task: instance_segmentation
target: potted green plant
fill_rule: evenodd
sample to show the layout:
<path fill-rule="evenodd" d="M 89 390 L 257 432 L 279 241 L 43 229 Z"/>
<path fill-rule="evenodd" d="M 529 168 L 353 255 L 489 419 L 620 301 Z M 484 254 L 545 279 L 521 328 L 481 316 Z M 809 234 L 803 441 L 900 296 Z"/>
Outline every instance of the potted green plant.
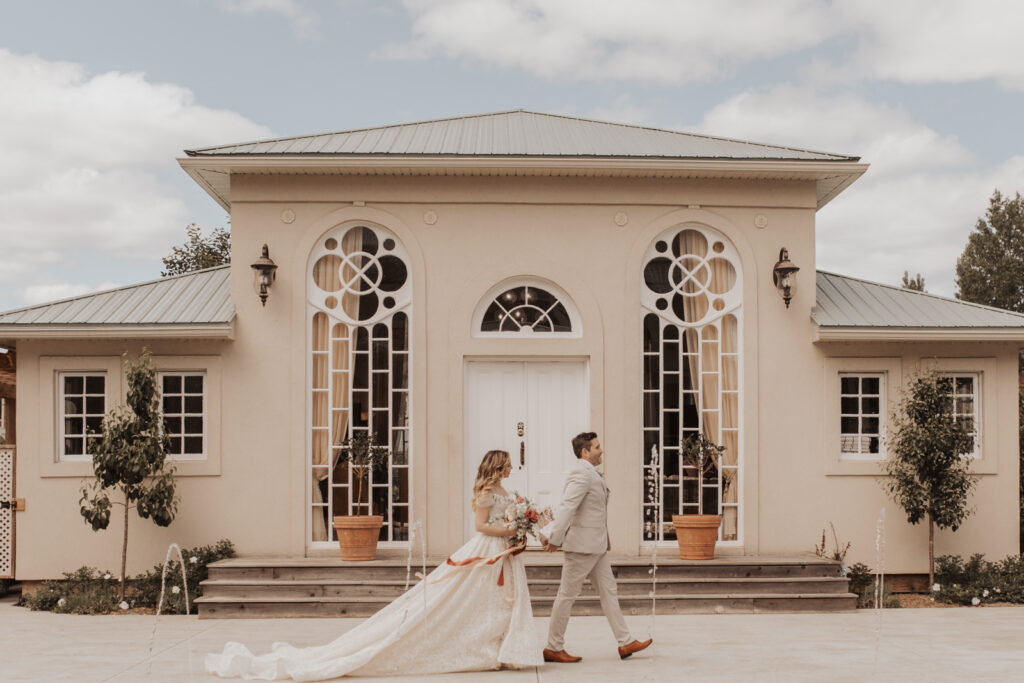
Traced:
<path fill-rule="evenodd" d="M 372 495 L 368 495 L 365 506 L 369 513 L 333 517 L 333 526 L 337 534 L 342 560 L 355 561 L 366 561 L 375 559 L 378 538 L 383 521 L 382 515 L 372 515 Z M 363 484 L 371 472 L 387 461 L 391 451 L 385 446 L 377 445 L 373 434 L 367 431 L 360 430 L 345 439 L 340 445 L 338 463 L 350 463 L 351 478 L 349 484 L 357 487 L 352 512 L 356 513 L 364 505 L 362 501 Z"/>
<path fill-rule="evenodd" d="M 680 558 L 698 560 L 712 559 L 722 517 L 717 514 L 704 514 L 704 480 L 709 479 L 717 479 L 724 447 L 715 444 L 702 434 L 682 437 L 680 444 L 684 470 L 690 469 L 696 472 L 698 482 L 697 491 L 698 514 L 672 515 L 672 521 L 680 551 Z M 730 478 L 723 477 L 721 495 L 726 491 L 730 483 Z"/>

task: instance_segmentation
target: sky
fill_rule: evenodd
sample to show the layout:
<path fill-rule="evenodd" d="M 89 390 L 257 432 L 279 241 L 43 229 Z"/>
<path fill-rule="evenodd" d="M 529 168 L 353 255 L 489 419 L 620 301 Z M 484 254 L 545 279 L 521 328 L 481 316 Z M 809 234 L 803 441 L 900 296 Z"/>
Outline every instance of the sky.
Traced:
<path fill-rule="evenodd" d="M 0 0 L 0 311 L 157 278 L 170 248 L 184 242 L 188 223 L 208 230 L 228 224 L 226 214 L 176 164 L 184 149 L 273 137 L 311 134 L 521 108 L 860 156 L 870 170 L 817 215 L 817 268 L 895 285 L 906 270 L 924 275 L 927 291 L 951 297 L 955 292 L 955 262 L 995 189 L 1008 196 L 1024 189 L 1024 40 L 1024 3 L 1008 0 L 770 0 L 124 0 Z"/>

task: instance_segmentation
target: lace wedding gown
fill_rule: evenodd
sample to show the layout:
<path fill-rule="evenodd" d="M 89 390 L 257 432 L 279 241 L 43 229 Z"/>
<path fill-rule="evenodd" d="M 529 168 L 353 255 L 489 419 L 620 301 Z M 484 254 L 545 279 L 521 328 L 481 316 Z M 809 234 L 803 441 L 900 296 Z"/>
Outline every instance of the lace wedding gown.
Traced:
<path fill-rule="evenodd" d="M 219 676 L 261 680 L 292 679 L 298 681 L 321 681 L 346 675 L 365 676 L 387 676 L 487 670 L 508 666 L 517 668 L 543 665 L 541 650 L 536 636 L 523 558 L 507 554 L 507 538 L 476 534 L 427 577 L 373 616 L 326 645 L 298 648 L 282 642 L 274 643 L 268 654 L 255 655 L 239 642 L 227 642 L 222 653 L 206 655 L 206 670 Z M 489 524 L 499 524 L 512 499 L 491 493 L 490 500 L 481 501 L 482 508 L 491 505 Z"/>

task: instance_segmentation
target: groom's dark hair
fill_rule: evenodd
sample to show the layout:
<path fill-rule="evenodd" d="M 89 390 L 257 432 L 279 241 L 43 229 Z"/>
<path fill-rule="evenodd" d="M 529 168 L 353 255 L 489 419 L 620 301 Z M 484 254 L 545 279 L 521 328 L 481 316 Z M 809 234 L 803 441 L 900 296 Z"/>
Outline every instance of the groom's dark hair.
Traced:
<path fill-rule="evenodd" d="M 573 437 L 571 442 L 572 448 L 575 455 L 578 459 L 582 457 L 582 450 L 585 448 L 589 448 L 591 442 L 597 438 L 597 434 L 594 432 L 583 432 Z"/>

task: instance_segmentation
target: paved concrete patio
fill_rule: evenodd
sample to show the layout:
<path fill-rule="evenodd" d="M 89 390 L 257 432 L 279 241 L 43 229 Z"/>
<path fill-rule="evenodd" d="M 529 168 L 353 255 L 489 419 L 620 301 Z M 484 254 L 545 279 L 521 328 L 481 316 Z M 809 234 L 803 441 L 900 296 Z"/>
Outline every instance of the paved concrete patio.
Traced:
<path fill-rule="evenodd" d="M 607 624 L 602 617 L 576 617 L 569 623 L 568 650 L 585 658 L 579 665 L 549 665 L 533 670 L 382 679 L 389 680 L 467 683 L 484 679 L 501 683 L 542 682 L 689 681 L 1024 681 L 1024 606 L 944 609 L 893 609 L 878 615 L 870 611 L 832 614 L 683 615 L 656 617 L 653 648 L 626 661 L 619 661 Z M 199 620 L 195 617 L 109 616 L 91 617 L 32 612 L 15 606 L 11 597 L 0 600 L 0 681 L 214 681 L 203 670 L 203 655 L 220 649 L 227 640 L 239 640 L 260 653 L 278 639 L 305 646 L 322 643 L 359 624 L 359 619 Z M 646 637 L 651 627 L 650 616 L 627 616 L 635 636 Z M 547 619 L 537 618 L 537 629 L 546 629 Z"/>

